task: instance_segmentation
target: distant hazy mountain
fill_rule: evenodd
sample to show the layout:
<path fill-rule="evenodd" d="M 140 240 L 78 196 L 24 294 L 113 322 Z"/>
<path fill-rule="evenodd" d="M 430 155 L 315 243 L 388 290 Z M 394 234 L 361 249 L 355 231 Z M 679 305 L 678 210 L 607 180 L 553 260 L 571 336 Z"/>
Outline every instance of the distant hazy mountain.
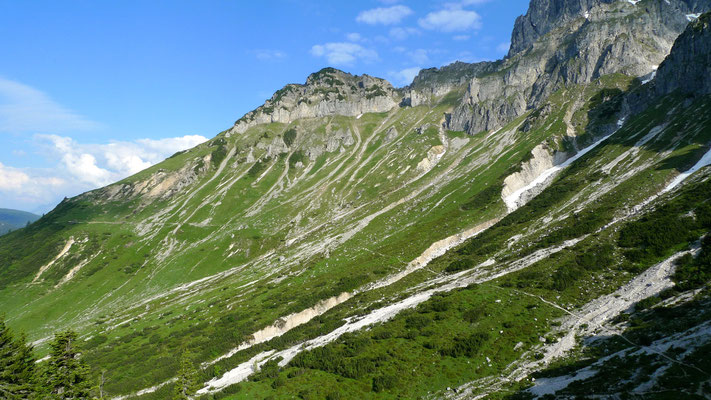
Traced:
<path fill-rule="evenodd" d="M 23 211 L 11 209 L 4 209 L 0 208 L 0 235 L 6 234 L 10 231 L 23 227 L 29 222 L 33 222 L 40 218 L 38 215 Z"/>

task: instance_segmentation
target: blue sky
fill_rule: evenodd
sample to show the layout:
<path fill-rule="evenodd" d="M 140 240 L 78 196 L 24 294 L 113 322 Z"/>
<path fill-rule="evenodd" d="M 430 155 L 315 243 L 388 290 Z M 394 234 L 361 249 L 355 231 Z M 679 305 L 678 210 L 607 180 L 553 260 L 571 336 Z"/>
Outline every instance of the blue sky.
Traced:
<path fill-rule="evenodd" d="M 0 69 L 0 206 L 45 213 L 63 198 L 113 182 L 157 162 L 175 152 L 193 146 L 227 128 L 242 115 L 260 105 L 286 83 L 303 83 L 309 74 L 329 65 L 357 74 L 366 73 L 388 79 L 397 87 L 408 84 L 418 69 L 445 65 L 457 60 L 470 62 L 499 59 L 506 53 L 515 16 L 525 13 L 529 0 L 339 1 L 282 0 L 258 2 L 234 1 L 20 1 L 0 0 L 0 48 L 4 49 Z"/>

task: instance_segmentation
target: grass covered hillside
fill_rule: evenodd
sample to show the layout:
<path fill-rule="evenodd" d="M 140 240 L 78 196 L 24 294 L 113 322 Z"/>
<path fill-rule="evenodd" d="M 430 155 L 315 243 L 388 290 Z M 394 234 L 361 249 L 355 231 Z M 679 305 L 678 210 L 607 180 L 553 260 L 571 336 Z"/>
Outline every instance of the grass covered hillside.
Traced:
<path fill-rule="evenodd" d="M 166 399 L 179 392 L 186 398 L 216 399 L 575 398 L 579 396 L 661 398 L 681 393 L 689 398 L 710 397 L 708 352 L 711 206 L 711 93 L 671 86 L 694 72 L 673 67 L 674 54 L 686 52 L 704 68 L 708 14 L 693 21 L 658 73 L 639 77 L 632 68 L 600 69 L 589 78 L 538 87 L 545 74 L 572 72 L 559 64 L 540 70 L 540 47 L 554 39 L 574 40 L 560 28 L 540 37 L 533 47 L 501 62 L 426 71 L 412 88 L 396 89 L 383 80 L 328 68 L 311 75 L 304 85 L 287 85 L 262 106 L 210 140 L 117 183 L 65 200 L 35 223 L 0 238 L 0 304 L 7 326 L 25 334 L 51 372 L 60 339 L 71 337 L 86 368 L 91 394 L 116 399 Z M 611 5 L 613 12 L 573 19 L 576 31 L 593 32 L 619 23 L 619 13 L 652 15 L 651 1 Z M 514 115 L 513 71 L 539 74 L 525 90 L 541 97 Z M 450 129 L 458 112 L 474 119 L 482 109 L 495 114 L 501 125 L 482 131 Z M 491 95 L 483 92 L 491 76 L 512 84 Z M 571 54 L 571 66 L 583 59 Z"/>

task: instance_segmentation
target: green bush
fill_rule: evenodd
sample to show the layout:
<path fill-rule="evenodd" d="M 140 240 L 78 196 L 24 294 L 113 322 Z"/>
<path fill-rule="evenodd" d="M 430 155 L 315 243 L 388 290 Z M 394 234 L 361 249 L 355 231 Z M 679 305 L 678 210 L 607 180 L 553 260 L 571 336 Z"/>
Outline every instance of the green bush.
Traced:
<path fill-rule="evenodd" d="M 383 374 L 377 376 L 373 378 L 372 387 L 373 392 L 382 392 L 393 388 L 397 386 L 398 380 L 397 376 L 390 374 Z"/>
<path fill-rule="evenodd" d="M 219 166 L 222 161 L 223 161 L 227 154 L 227 150 L 226 146 L 223 144 L 219 146 L 211 153 L 211 160 L 212 164 L 216 167 Z"/>
<path fill-rule="evenodd" d="M 707 236 L 703 239 L 701 250 L 696 259 L 688 253 L 677 260 L 676 265 L 677 267 L 673 279 L 677 284 L 679 290 L 687 290 L 701 287 L 711 281 L 711 236 Z"/>
<path fill-rule="evenodd" d="M 563 291 L 571 287 L 582 277 L 584 273 L 583 269 L 576 265 L 568 264 L 558 268 L 553 275 L 553 279 L 552 288 L 558 291 Z"/>
<path fill-rule="evenodd" d="M 489 338 L 488 332 L 477 332 L 465 338 L 456 338 L 453 345 L 448 348 L 440 350 L 440 352 L 443 356 L 458 357 L 474 357 L 478 355 L 480 350 Z"/>
<path fill-rule="evenodd" d="M 448 273 L 452 273 L 461 271 L 469 269 L 473 267 L 473 263 L 470 259 L 465 258 L 459 259 L 452 262 L 446 267 L 445 271 Z"/>
<path fill-rule="evenodd" d="M 284 133 L 283 139 L 285 144 L 289 147 L 293 144 L 297 136 L 297 132 L 295 128 L 291 128 Z"/>

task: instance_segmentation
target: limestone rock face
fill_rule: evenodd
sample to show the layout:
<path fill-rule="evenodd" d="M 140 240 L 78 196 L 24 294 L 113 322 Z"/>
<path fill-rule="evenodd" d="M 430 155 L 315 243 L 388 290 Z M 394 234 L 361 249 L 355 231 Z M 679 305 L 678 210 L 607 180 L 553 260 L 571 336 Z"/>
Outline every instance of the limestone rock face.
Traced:
<path fill-rule="evenodd" d="M 659 97 L 676 92 L 691 96 L 711 94 L 711 12 L 697 16 L 689 16 L 692 21 L 682 34 L 677 38 L 669 55 L 659 67 L 654 77 L 646 84 L 629 94 L 626 98 L 626 106 L 629 113 L 635 114 L 644 110 Z"/>
<path fill-rule="evenodd" d="M 617 0 L 532 0 L 528 13 L 517 21 L 512 37 L 512 46 L 509 55 L 495 72 L 480 75 L 471 79 L 463 102 L 448 118 L 448 129 L 475 133 L 499 128 L 531 108 L 539 106 L 550 94 L 563 86 L 588 83 L 603 75 L 620 72 L 630 75 L 641 76 L 651 73 L 668 54 L 674 41 L 686 26 L 692 13 L 711 10 L 711 0 L 681 0 L 633 2 Z"/>
<path fill-rule="evenodd" d="M 484 62 L 471 64 L 460 62 L 456 62 L 440 68 L 431 68 L 421 70 L 410 85 L 404 89 L 404 93 L 403 104 L 414 107 L 421 105 L 430 105 L 435 101 L 453 90 L 466 84 L 474 77 L 487 73 L 495 71 L 500 62 Z"/>
<path fill-rule="evenodd" d="M 590 13 L 594 9 L 602 4 L 611 5 L 622 2 L 640 8 L 654 7 L 659 6 L 661 11 L 659 15 L 663 25 L 676 25 L 675 30 L 683 29 L 684 23 L 678 16 L 708 11 L 708 3 L 703 0 L 677 0 L 646 2 L 623 0 L 532 0 L 526 15 L 517 18 L 512 34 L 509 56 L 512 56 L 520 52 L 531 48 L 538 39 L 555 29 L 568 23 L 573 20 Z"/>
<path fill-rule="evenodd" d="M 526 14 L 517 18 L 515 22 L 511 40 L 511 46 L 509 52 L 509 56 L 514 55 L 532 46 L 539 38 L 552 30 L 556 27 L 566 23 L 573 19 L 577 18 L 592 8 L 596 3 L 612 3 L 619 0 L 532 0 Z"/>
<path fill-rule="evenodd" d="M 353 138 L 351 134 L 350 130 L 345 130 L 341 129 L 331 133 L 328 137 L 326 145 L 326 152 L 332 152 L 337 151 L 342 145 L 346 147 L 351 146 L 354 142 Z"/>
<path fill-rule="evenodd" d="M 355 116 L 372 112 L 386 112 L 397 106 L 401 100 L 400 96 L 387 81 L 366 75 L 356 76 L 331 68 L 326 68 L 318 72 L 310 75 L 305 85 L 291 84 L 278 91 L 263 105 L 238 120 L 229 133 L 243 133 L 250 127 L 260 124 L 276 122 L 286 123 L 305 118 L 314 118 L 334 115 Z"/>
<path fill-rule="evenodd" d="M 688 26 L 675 42 L 670 54 L 660 66 L 653 84 L 657 95 L 669 94 L 677 90 L 687 94 L 697 94 L 701 95 L 711 93 L 711 12 L 702 15 Z"/>

